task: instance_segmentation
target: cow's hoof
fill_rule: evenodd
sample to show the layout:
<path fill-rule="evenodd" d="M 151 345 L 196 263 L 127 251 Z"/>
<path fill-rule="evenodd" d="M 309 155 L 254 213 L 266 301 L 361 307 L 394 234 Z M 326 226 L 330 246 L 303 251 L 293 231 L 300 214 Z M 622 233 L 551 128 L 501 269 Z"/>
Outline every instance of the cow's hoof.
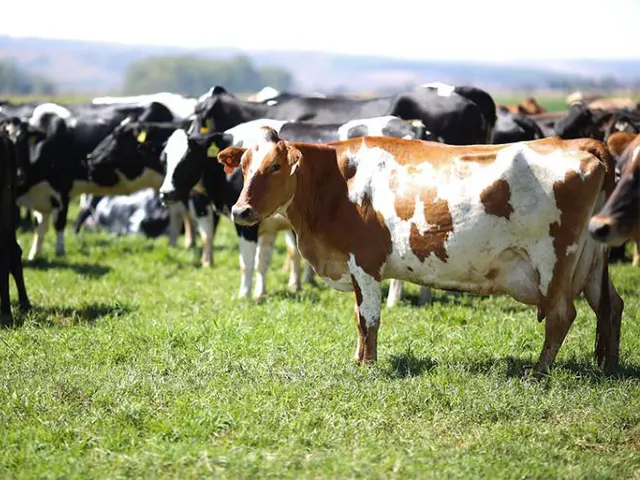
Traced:
<path fill-rule="evenodd" d="M 24 302 L 21 302 L 20 304 L 20 308 L 22 312 L 27 312 L 31 310 L 32 308 L 32 306 L 30 302 L 28 301 Z"/>
<path fill-rule="evenodd" d="M 2 313 L 4 314 L 0 314 L 0 327 L 5 328 L 9 328 L 13 326 L 14 324 L 13 318 L 11 314 L 9 313 Z"/>

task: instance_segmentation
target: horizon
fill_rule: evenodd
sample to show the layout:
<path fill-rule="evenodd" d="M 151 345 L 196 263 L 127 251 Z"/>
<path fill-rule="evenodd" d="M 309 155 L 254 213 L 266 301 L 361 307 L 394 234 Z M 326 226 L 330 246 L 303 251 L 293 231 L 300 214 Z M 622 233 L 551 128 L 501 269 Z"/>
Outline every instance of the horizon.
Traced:
<path fill-rule="evenodd" d="M 132 3 L 121 0 L 112 0 L 109 10 L 100 11 L 100 21 L 96 21 L 95 8 L 72 0 L 61 0 L 55 4 L 34 0 L 26 7 L 14 2 L 3 7 L 4 12 L 12 21 L 0 27 L 0 34 L 8 37 L 109 43 L 125 46 L 142 46 L 193 50 L 212 49 L 230 49 L 242 52 L 290 51 L 316 53 L 337 53 L 350 56 L 385 57 L 404 60 L 523 64 L 594 60 L 640 60 L 640 45 L 635 39 L 635 28 L 640 19 L 640 3 L 632 0 L 609 0 L 605 8 L 596 0 L 557 2 L 550 0 L 540 0 L 535 9 L 523 15 L 507 15 L 509 2 L 505 0 L 495 0 L 483 3 L 460 1 L 430 6 L 421 4 L 422 12 L 451 20 L 452 27 L 446 22 L 426 22 L 420 14 L 407 15 L 404 8 L 391 12 L 360 7 L 361 0 L 349 3 L 327 0 L 320 11 L 313 11 L 315 28 L 302 22 L 308 14 L 287 6 L 290 2 L 279 0 L 266 4 L 256 4 L 252 1 L 238 0 L 234 6 L 236 10 L 255 12 L 237 22 L 220 20 L 214 13 L 209 21 L 204 13 L 192 18 L 193 12 L 211 10 L 211 5 L 201 0 L 191 0 L 188 9 L 159 9 L 148 1 Z M 590 30 L 594 17 L 604 24 L 607 12 L 615 16 L 615 37 L 604 39 L 599 26 Z M 318 30 L 332 32 L 343 27 L 350 31 L 343 35 L 329 34 L 324 37 L 313 33 Z M 267 38 L 262 35 L 264 18 L 272 18 L 274 24 L 266 29 L 273 34 Z M 495 23 L 475 20 L 497 10 L 502 12 L 500 16 L 494 14 Z M 334 28 L 324 28 L 323 24 L 336 23 L 334 11 L 339 11 L 342 17 Z M 400 36 L 395 31 L 380 33 L 399 23 L 402 29 Z M 363 17 L 363 12 L 368 15 L 364 21 L 342 23 L 342 19 L 354 20 Z M 67 17 L 60 18 L 60 10 L 76 10 Z M 280 29 L 274 10 L 285 19 Z M 37 20 L 27 12 L 39 11 Z M 235 32 L 254 32 L 249 35 L 234 35 Z M 424 45 L 437 44 L 437 49 L 429 49 Z M 326 8 L 331 5 L 341 5 L 336 9 Z M 473 54 L 469 49 L 470 43 L 475 46 Z M 58 17 L 59 21 L 51 22 L 46 20 Z M 464 8 L 465 16 L 457 15 Z M 573 42 L 561 39 L 576 38 Z"/>

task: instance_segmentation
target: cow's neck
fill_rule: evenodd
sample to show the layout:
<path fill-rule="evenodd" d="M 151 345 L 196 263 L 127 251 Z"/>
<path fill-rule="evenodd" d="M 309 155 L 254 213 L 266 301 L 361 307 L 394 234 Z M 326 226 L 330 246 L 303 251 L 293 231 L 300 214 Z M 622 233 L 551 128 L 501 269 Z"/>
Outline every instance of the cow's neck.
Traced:
<path fill-rule="evenodd" d="M 319 275 L 336 279 L 343 275 L 351 245 L 345 241 L 349 233 L 342 230 L 347 229 L 353 213 L 353 205 L 349 202 L 347 184 L 340 171 L 335 156 L 326 151 L 316 153 L 310 147 L 299 147 L 304 154 L 297 171 L 296 191 L 286 213 L 298 237 L 298 246 L 302 254 L 313 266 Z"/>

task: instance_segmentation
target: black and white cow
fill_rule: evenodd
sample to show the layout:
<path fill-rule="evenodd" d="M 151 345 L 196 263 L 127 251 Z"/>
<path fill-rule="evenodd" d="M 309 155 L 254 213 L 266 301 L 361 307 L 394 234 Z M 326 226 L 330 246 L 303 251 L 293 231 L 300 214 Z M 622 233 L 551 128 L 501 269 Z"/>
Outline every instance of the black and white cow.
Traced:
<path fill-rule="evenodd" d="M 493 141 L 494 144 L 501 144 L 545 138 L 543 131 L 535 121 L 526 115 L 511 113 L 504 106 L 497 109 L 497 118 Z"/>
<path fill-rule="evenodd" d="M 166 164 L 161 155 L 167 140 L 176 129 L 186 126 L 182 123 L 164 122 L 160 123 L 134 122 L 125 120 L 96 147 L 87 157 L 89 180 L 99 185 L 116 185 L 122 173 L 129 178 L 139 178 L 146 188 L 159 189 L 166 172 Z M 213 230 L 217 219 L 212 209 L 197 192 L 191 192 L 184 200 L 169 207 L 169 244 L 175 246 L 179 230 L 178 220 L 181 216 L 185 223 L 185 242 L 187 247 L 192 247 L 193 241 L 191 220 L 194 220 L 204 245 L 202 256 L 202 266 L 212 266 L 212 244 Z M 93 196 L 82 209 L 73 229 L 77 232 L 84 221 L 90 216 L 101 201 L 100 197 Z"/>
<path fill-rule="evenodd" d="M 12 326 L 14 322 L 11 310 L 9 276 L 13 276 L 18 292 L 20 308 L 27 311 L 31 306 L 28 297 L 24 281 L 22 261 L 22 251 L 17 241 L 16 232 L 18 217 L 18 211 L 16 203 L 16 189 L 17 175 L 16 154 L 12 140 L 5 133 L 0 131 L 0 327 Z"/>
<path fill-rule="evenodd" d="M 18 186 L 18 204 L 38 212 L 40 221 L 35 233 L 33 244 L 28 256 L 29 260 L 35 259 L 40 251 L 50 215 L 55 213 L 56 245 L 56 255 L 64 255 L 64 228 L 66 224 L 68 207 L 70 199 L 82 193 L 114 194 L 127 193 L 146 187 L 147 179 L 129 175 L 122 163 L 113 165 L 114 171 L 104 175 L 104 184 L 99 183 L 100 177 L 89 178 L 87 156 L 118 125 L 131 118 L 139 118 L 148 121 L 170 121 L 174 118 L 167 108 L 158 103 L 146 107 L 126 106 L 103 108 L 100 112 L 83 117 L 74 117 L 64 107 L 49 105 L 45 108 L 35 109 L 27 128 L 18 132 L 16 142 L 19 155 L 29 153 L 29 159 L 21 161 L 23 165 L 28 165 L 24 179 Z M 135 173 L 141 171 L 136 168 Z"/>
<path fill-rule="evenodd" d="M 319 124 L 342 124 L 355 119 L 392 115 L 407 120 L 420 119 L 427 130 L 440 137 L 447 143 L 460 145 L 465 144 L 487 143 L 489 135 L 487 122 L 477 104 L 455 92 L 445 96 L 430 88 L 418 89 L 398 95 L 362 100 L 345 98 L 292 96 L 282 99 L 272 99 L 262 103 L 241 101 L 221 87 L 217 86 L 211 90 L 211 94 L 196 106 L 196 118 L 193 131 L 224 131 L 242 123 L 262 118 L 292 121 L 306 121 Z"/>

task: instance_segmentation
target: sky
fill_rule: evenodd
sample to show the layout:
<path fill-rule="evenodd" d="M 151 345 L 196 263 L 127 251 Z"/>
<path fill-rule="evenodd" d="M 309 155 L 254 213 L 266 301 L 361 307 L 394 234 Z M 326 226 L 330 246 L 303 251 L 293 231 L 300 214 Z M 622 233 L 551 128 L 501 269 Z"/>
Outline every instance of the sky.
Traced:
<path fill-rule="evenodd" d="M 311 50 L 429 60 L 471 60 L 491 62 L 605 58 L 640 59 L 640 0 L 417 0 L 413 1 L 351 0 L 224 0 L 110 0 L 99 2 L 83 0 L 31 0 L 3 2 L 3 18 L 12 20 L 0 22 L 0 35 L 105 41 L 128 44 L 169 45 L 188 47 L 234 47 L 246 50 Z"/>

